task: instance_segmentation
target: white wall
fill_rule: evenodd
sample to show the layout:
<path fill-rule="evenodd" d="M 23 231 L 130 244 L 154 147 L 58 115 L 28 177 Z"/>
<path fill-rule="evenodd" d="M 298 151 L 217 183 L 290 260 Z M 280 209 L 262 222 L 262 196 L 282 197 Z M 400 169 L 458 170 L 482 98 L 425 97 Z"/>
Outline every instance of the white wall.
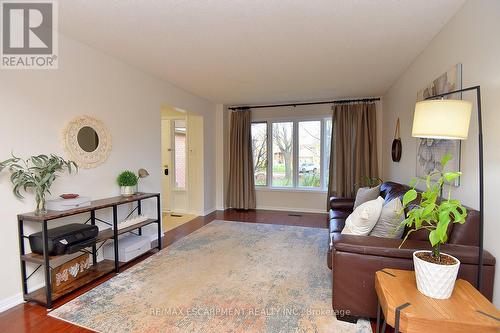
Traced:
<path fill-rule="evenodd" d="M 257 188 L 256 193 L 257 205 L 257 209 L 283 210 L 290 211 L 313 212 L 327 212 L 327 191 L 312 191 L 292 189 L 290 190 L 261 188 Z M 229 125 L 230 112 L 225 105 L 218 105 L 217 110 L 217 145 L 221 148 L 218 148 L 217 153 L 221 157 L 217 167 L 219 180 L 217 190 L 218 196 L 218 210 L 224 207 L 224 194 L 227 188 L 227 180 L 223 179 L 228 173 L 228 168 L 227 164 L 228 158 L 223 158 L 228 155 Z M 252 120 L 257 121 L 273 119 L 283 119 L 315 117 L 330 117 L 332 113 L 331 109 L 331 105 L 326 104 L 322 105 L 317 105 L 290 107 L 252 109 Z M 382 103 L 377 101 L 377 141 L 379 146 L 382 140 Z M 382 165 L 381 150 L 379 149 L 379 169 L 382 170 Z"/>
<path fill-rule="evenodd" d="M 151 175 L 140 182 L 141 191 L 161 192 L 160 125 L 160 110 L 163 105 L 174 105 L 204 117 L 204 147 L 201 151 L 204 157 L 204 170 L 206 182 L 204 189 L 204 209 L 214 207 L 215 187 L 215 154 L 213 128 L 215 113 L 215 105 L 144 73 L 73 40 L 60 36 L 59 70 L 17 71 L 0 71 L 0 160 L 8 158 L 12 150 L 18 157 L 42 153 L 53 153 L 65 156 L 61 142 L 61 132 L 68 121 L 79 115 L 90 115 L 100 119 L 106 124 L 112 135 L 113 147 L 110 157 L 104 164 L 94 169 L 82 170 L 76 175 L 63 175 L 53 186 L 54 195 L 66 192 L 75 192 L 97 198 L 112 196 L 120 193 L 114 179 L 122 169 L 136 170 L 141 167 L 148 169 Z M 0 218 L 2 225 L 0 236 L 0 260 L 2 264 L 2 283 L 0 287 L 0 307 L 18 301 L 21 290 L 16 214 L 33 210 L 33 197 L 29 194 L 24 201 L 16 200 L 12 194 L 8 173 L 4 171 L 0 175 Z M 145 207 L 145 211 L 154 212 L 154 203 Z M 34 231 L 39 226 L 33 225 L 26 232 Z"/>
<path fill-rule="evenodd" d="M 498 168 L 500 164 L 500 118 L 498 114 L 500 107 L 500 44 L 497 37 L 500 32 L 500 1 L 492 0 L 469 0 L 460 11 L 456 14 L 384 96 L 383 101 L 384 105 L 383 170 L 384 178 L 405 183 L 409 182 L 415 174 L 416 152 L 416 139 L 411 137 L 412 120 L 417 91 L 456 63 L 463 63 L 463 87 L 481 84 L 485 145 L 485 248 L 500 259 L 500 244 L 497 239 L 500 232 L 496 209 L 500 179 Z M 462 142 L 462 168 L 463 175 L 460 187 L 453 191 L 453 196 L 461 200 L 467 205 L 478 208 L 478 151 L 476 110 L 474 109 L 468 140 Z M 397 117 L 401 119 L 401 126 L 403 150 L 401 162 L 397 163 L 392 162 L 390 149 Z M 497 269 L 494 302 L 500 307 L 500 273 Z M 475 93 L 466 93 L 463 98 L 476 103 Z"/>
<path fill-rule="evenodd" d="M 226 134 L 228 130 L 228 111 L 226 106 L 222 104 L 217 104 L 216 109 L 215 141 L 216 147 L 216 179 L 217 183 L 216 190 L 216 206 L 217 210 L 225 210 L 225 195 L 227 183 L 226 181 L 228 162 L 226 156 L 227 145 Z"/>

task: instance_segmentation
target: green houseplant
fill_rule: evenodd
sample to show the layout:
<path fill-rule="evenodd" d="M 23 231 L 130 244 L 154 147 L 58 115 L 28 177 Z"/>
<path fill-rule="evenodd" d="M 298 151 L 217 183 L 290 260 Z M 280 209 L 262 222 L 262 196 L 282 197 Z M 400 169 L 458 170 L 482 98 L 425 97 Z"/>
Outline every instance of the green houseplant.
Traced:
<path fill-rule="evenodd" d="M 448 173 L 444 171 L 447 164 L 453 157 L 448 154 L 441 159 L 441 170 L 428 174 L 425 180 L 426 188 L 421 194 L 421 198 L 417 200 L 418 195 L 415 188 L 420 181 L 415 180 L 411 184 L 412 188 L 403 195 L 403 208 L 409 208 L 406 219 L 402 221 L 400 228 L 406 226 L 409 230 L 401 244 L 402 246 L 411 233 L 423 229 L 429 230 L 429 241 L 432 247 L 432 251 L 415 251 L 413 256 L 418 289 L 425 295 L 435 298 L 449 298 L 452 292 L 460 264 L 459 260 L 452 256 L 441 252 L 439 247 L 447 242 L 447 230 L 450 223 L 466 223 L 467 211 L 460 201 L 451 199 L 451 191 L 449 190 L 446 198 L 439 200 L 444 185 L 452 182 L 457 178 L 461 176 L 461 172 L 452 171 Z M 438 178 L 433 181 L 434 177 Z"/>
<path fill-rule="evenodd" d="M 67 169 L 69 173 L 76 172 L 78 168 L 75 162 L 68 160 L 68 161 L 56 155 L 42 155 L 33 156 L 23 159 L 13 156 L 9 159 L 0 162 L 0 171 L 7 168 L 11 173 L 10 179 L 13 185 L 13 194 L 22 200 L 25 197 L 21 194 L 21 190 L 27 192 L 32 188 L 35 194 L 36 205 L 35 214 L 40 215 L 46 213 L 45 204 L 46 193 L 50 193 L 50 188 L 57 177 L 56 173 L 63 172 Z"/>
<path fill-rule="evenodd" d="M 121 193 L 121 195 L 126 196 L 130 196 L 134 194 L 135 194 L 137 187 L 139 177 L 133 172 L 128 170 L 127 170 L 120 173 L 117 178 L 117 182 L 120 187 Z"/>

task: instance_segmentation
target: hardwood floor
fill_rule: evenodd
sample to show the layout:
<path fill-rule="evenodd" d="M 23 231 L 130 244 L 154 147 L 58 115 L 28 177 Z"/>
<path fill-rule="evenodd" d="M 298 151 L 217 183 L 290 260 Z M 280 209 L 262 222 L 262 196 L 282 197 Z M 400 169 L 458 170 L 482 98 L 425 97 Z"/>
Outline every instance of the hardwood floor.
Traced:
<path fill-rule="evenodd" d="M 277 211 L 266 211 L 262 210 L 242 211 L 232 209 L 224 211 L 217 211 L 203 217 L 198 217 L 176 228 L 165 233 L 163 239 L 163 248 L 182 238 L 209 223 L 215 220 L 241 221 L 244 222 L 277 224 L 323 228 L 327 228 L 328 222 L 327 215 L 323 214 L 309 213 L 293 213 Z M 47 315 L 47 309 L 42 306 L 32 303 L 25 303 L 19 305 L 0 314 L 0 332 L 13 332 L 17 333 L 32 332 L 63 332 L 67 333 L 80 332 L 90 332 L 90 331 L 68 323 L 52 318 Z M 58 307 L 76 297 L 109 279 L 116 274 L 111 273 L 76 291 L 71 294 L 60 299 L 55 302 L 54 307 Z M 121 268 L 121 271 L 123 271 L 148 257 L 152 253 L 149 253 L 134 260 Z"/>

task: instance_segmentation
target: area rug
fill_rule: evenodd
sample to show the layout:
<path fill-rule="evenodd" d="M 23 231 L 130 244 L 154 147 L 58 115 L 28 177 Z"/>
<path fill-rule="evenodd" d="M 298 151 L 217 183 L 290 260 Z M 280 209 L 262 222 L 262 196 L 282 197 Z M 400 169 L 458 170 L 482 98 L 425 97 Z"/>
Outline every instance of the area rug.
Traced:
<path fill-rule="evenodd" d="M 326 256 L 328 241 L 328 229 L 222 221 L 214 221 L 86 293 L 50 312 L 50 316 L 99 332 L 236 332 L 371 332 L 369 321 L 361 320 L 354 324 L 338 321 L 331 307 L 331 273 L 326 264 Z"/>

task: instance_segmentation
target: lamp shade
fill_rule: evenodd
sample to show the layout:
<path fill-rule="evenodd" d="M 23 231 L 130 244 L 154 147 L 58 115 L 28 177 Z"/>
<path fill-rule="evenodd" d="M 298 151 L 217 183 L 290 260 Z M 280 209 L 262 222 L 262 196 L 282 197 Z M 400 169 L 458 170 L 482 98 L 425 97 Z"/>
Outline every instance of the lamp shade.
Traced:
<path fill-rule="evenodd" d="M 467 139 L 472 108 L 472 103 L 468 101 L 458 100 L 428 100 L 426 101 L 417 102 L 415 108 L 412 135 L 414 137 L 442 139 L 458 139 L 460 140 Z"/>

